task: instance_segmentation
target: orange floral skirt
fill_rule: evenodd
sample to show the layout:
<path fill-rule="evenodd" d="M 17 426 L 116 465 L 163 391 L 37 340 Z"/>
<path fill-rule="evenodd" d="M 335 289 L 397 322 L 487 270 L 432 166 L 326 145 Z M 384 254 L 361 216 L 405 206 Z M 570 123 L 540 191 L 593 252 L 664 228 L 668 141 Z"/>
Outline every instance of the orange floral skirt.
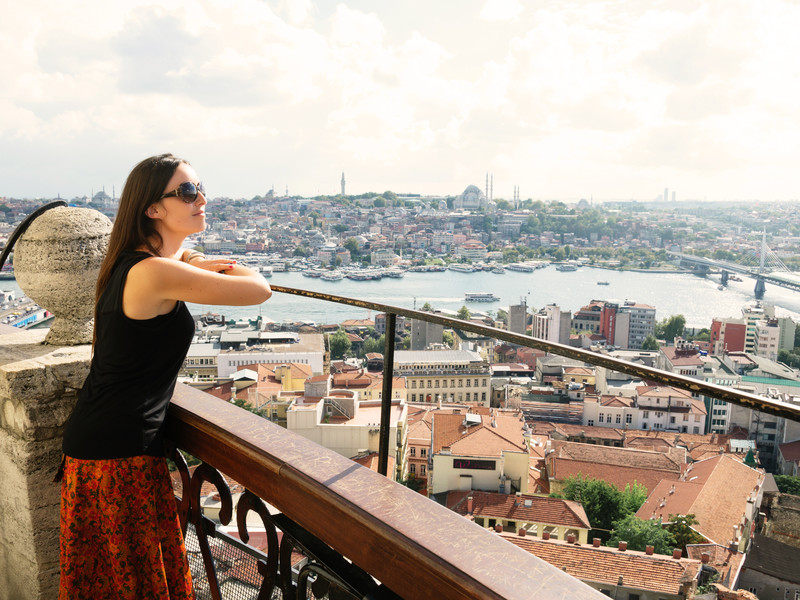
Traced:
<path fill-rule="evenodd" d="M 99 599 L 194 599 L 190 573 L 168 469 L 164 457 L 138 456 L 128 458 L 103 460 L 80 460 L 66 457 L 62 482 L 61 506 L 60 587 L 59 600 Z"/>

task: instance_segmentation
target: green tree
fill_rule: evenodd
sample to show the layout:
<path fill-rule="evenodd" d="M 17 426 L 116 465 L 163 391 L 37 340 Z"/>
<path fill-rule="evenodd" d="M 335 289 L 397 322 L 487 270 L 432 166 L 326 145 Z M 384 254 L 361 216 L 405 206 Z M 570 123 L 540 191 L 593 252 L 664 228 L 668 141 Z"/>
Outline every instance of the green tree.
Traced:
<path fill-rule="evenodd" d="M 373 202 L 373 206 L 377 208 L 382 208 L 386 206 L 386 200 L 382 197 L 376 197 Z"/>
<path fill-rule="evenodd" d="M 800 496 L 800 477 L 796 477 L 787 475 L 774 475 L 777 486 L 780 492 L 782 493 Z"/>
<path fill-rule="evenodd" d="M 332 227 L 337 233 L 342 233 L 348 230 L 349 228 L 348 226 L 340 223 L 338 223 Z"/>
<path fill-rule="evenodd" d="M 705 538 L 694 530 L 692 526 L 698 524 L 698 522 L 695 515 L 691 513 L 686 515 L 669 515 L 669 523 L 666 528 L 671 533 L 675 539 L 675 547 L 682 550 L 683 556 L 687 556 L 686 544 L 696 544 L 705 542 Z"/>
<path fill-rule="evenodd" d="M 641 348 L 642 350 L 655 351 L 659 350 L 659 345 L 657 340 L 652 334 L 648 334 L 648 335 L 643 342 Z"/>
<path fill-rule="evenodd" d="M 428 312 L 432 312 L 433 310 L 433 308 L 430 303 L 426 301 L 420 310 L 423 311 Z"/>
<path fill-rule="evenodd" d="M 668 344 L 673 341 L 675 337 L 682 336 L 684 329 L 686 320 L 683 314 L 677 314 L 664 319 L 657 324 L 656 323 L 655 332 L 657 337 L 666 340 Z"/>
<path fill-rule="evenodd" d="M 566 478 L 563 489 L 563 498 L 580 502 L 583 506 L 590 523 L 593 528 L 589 536 L 608 540 L 614 522 L 636 512 L 641 506 L 646 498 L 646 489 L 641 485 L 635 482 L 633 486 L 628 485 L 623 493 L 614 485 L 602 480 L 587 478 L 580 475 Z"/>
<path fill-rule="evenodd" d="M 628 550 L 645 551 L 647 545 L 652 545 L 656 554 L 671 554 L 675 544 L 675 540 L 672 534 L 662 527 L 661 521 L 639 519 L 634 514 L 630 514 L 614 522 L 607 546 L 618 546 L 620 541 L 626 541 Z"/>
<path fill-rule="evenodd" d="M 263 409 L 258 409 L 249 404 L 248 402 L 243 399 L 239 398 L 234 398 L 232 401 L 233 404 L 250 412 L 264 418 L 268 417 L 267 411 Z"/>
<path fill-rule="evenodd" d="M 419 479 L 413 474 L 409 474 L 407 478 L 400 481 L 399 483 L 415 491 L 420 492 L 425 486 L 423 480 Z"/>
<path fill-rule="evenodd" d="M 342 359 L 351 348 L 352 344 L 344 329 L 340 327 L 337 331 L 329 336 L 329 342 L 331 357 L 335 359 Z"/>
<path fill-rule="evenodd" d="M 378 353 L 383 354 L 385 350 L 385 335 L 381 335 L 380 337 L 376 338 L 369 338 L 365 340 L 364 345 L 364 354 L 373 353 Z"/>
<path fill-rule="evenodd" d="M 344 244 L 344 248 L 350 251 L 351 259 L 355 259 L 358 255 L 359 251 L 359 246 L 358 242 L 355 238 L 351 237 L 346 240 Z"/>
<path fill-rule="evenodd" d="M 461 320 L 470 320 L 471 316 L 471 314 L 469 310 L 466 306 L 467 305 L 462 305 L 462 306 L 457 313 L 456 318 L 457 318 Z"/>
<path fill-rule="evenodd" d="M 454 333 L 450 330 L 445 330 L 442 335 L 443 337 L 443 343 L 447 345 L 451 348 L 455 347 L 454 346 Z"/>

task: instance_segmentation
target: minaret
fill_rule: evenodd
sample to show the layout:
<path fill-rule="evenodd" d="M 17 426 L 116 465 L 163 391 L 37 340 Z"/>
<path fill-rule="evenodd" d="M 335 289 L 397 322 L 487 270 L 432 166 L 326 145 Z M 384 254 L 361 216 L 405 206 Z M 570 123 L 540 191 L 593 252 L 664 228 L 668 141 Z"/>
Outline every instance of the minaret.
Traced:
<path fill-rule="evenodd" d="M 485 195 L 488 201 L 489 193 L 489 176 L 488 171 L 486 175 L 485 191 Z"/>
<path fill-rule="evenodd" d="M 492 173 L 490 182 L 491 180 L 490 186 L 489 195 L 487 198 L 488 201 L 492 201 L 493 197 L 493 175 Z"/>
<path fill-rule="evenodd" d="M 342 196 L 346 195 L 345 193 L 345 189 L 346 185 L 345 176 L 344 172 L 342 172 L 341 183 L 341 194 Z"/>

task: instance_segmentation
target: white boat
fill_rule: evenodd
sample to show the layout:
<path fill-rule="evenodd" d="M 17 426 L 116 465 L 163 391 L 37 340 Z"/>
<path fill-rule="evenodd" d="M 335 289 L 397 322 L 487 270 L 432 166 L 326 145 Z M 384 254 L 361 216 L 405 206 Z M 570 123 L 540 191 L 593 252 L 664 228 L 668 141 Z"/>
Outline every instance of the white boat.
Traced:
<path fill-rule="evenodd" d="M 449 270 L 460 272 L 469 273 L 475 272 L 472 266 L 468 264 L 457 263 L 449 264 Z"/>
<path fill-rule="evenodd" d="M 513 263 L 506 266 L 507 271 L 508 270 L 520 272 L 533 272 L 535 267 L 522 263 Z"/>
<path fill-rule="evenodd" d="M 498 265 L 493 267 L 492 266 L 491 273 L 502 274 L 506 273 L 504 267 Z"/>
<path fill-rule="evenodd" d="M 401 269 L 397 268 L 391 268 L 383 270 L 383 276 L 394 278 L 401 278 L 405 276 L 405 271 Z"/>
<path fill-rule="evenodd" d="M 465 293 L 465 301 L 470 302 L 492 302 L 499 301 L 500 298 L 491 293 Z"/>
<path fill-rule="evenodd" d="M 261 274 L 265 277 L 271 277 L 273 274 L 273 267 L 269 265 L 261 265 L 259 269 Z"/>
<path fill-rule="evenodd" d="M 564 272 L 568 272 L 577 271 L 578 267 L 576 265 L 567 263 L 565 264 L 560 264 L 556 266 L 556 270 L 559 271 Z"/>
<path fill-rule="evenodd" d="M 337 270 L 325 272 L 320 276 L 320 280 L 329 281 L 341 281 L 344 277 L 342 273 Z"/>

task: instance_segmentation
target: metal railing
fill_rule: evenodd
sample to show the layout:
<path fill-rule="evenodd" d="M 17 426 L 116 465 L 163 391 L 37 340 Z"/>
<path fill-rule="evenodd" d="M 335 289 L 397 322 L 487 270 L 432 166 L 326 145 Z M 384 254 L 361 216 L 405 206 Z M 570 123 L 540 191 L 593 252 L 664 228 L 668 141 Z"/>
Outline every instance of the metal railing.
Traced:
<path fill-rule="evenodd" d="M 183 481 L 179 504 L 184 530 L 191 534 L 206 574 L 199 597 L 306 598 L 476 598 L 517 599 L 560 597 L 585 598 L 603 597 L 599 592 L 425 497 L 304 438 L 244 410 L 186 386 L 177 387 L 167 418 L 167 439 L 174 445 L 204 462 L 192 473 L 177 452 L 173 454 Z M 577 348 L 435 314 L 323 293 L 274 285 L 272 290 L 386 313 L 386 331 L 395 331 L 396 315 L 432 322 L 530 347 L 790 419 L 800 420 L 800 409 L 794 405 Z M 236 541 L 245 558 L 226 558 L 214 544 L 225 538 L 204 514 L 199 491 L 204 483 L 213 483 L 221 497 L 220 523 L 229 524 L 234 510 L 233 498 L 220 471 L 247 488 L 236 505 L 238 536 L 246 543 L 249 537 L 246 515 L 251 511 L 258 515 L 267 540 L 266 549 L 256 551 Z M 387 473 L 394 355 L 394 336 L 386 336 L 379 448 L 379 471 Z M 239 561 L 249 561 L 250 581 L 236 588 L 238 596 L 225 592 Z M 305 557 L 301 565 L 292 565 L 292 555 L 298 552 Z M 249 585 L 252 595 L 241 591 Z"/>

